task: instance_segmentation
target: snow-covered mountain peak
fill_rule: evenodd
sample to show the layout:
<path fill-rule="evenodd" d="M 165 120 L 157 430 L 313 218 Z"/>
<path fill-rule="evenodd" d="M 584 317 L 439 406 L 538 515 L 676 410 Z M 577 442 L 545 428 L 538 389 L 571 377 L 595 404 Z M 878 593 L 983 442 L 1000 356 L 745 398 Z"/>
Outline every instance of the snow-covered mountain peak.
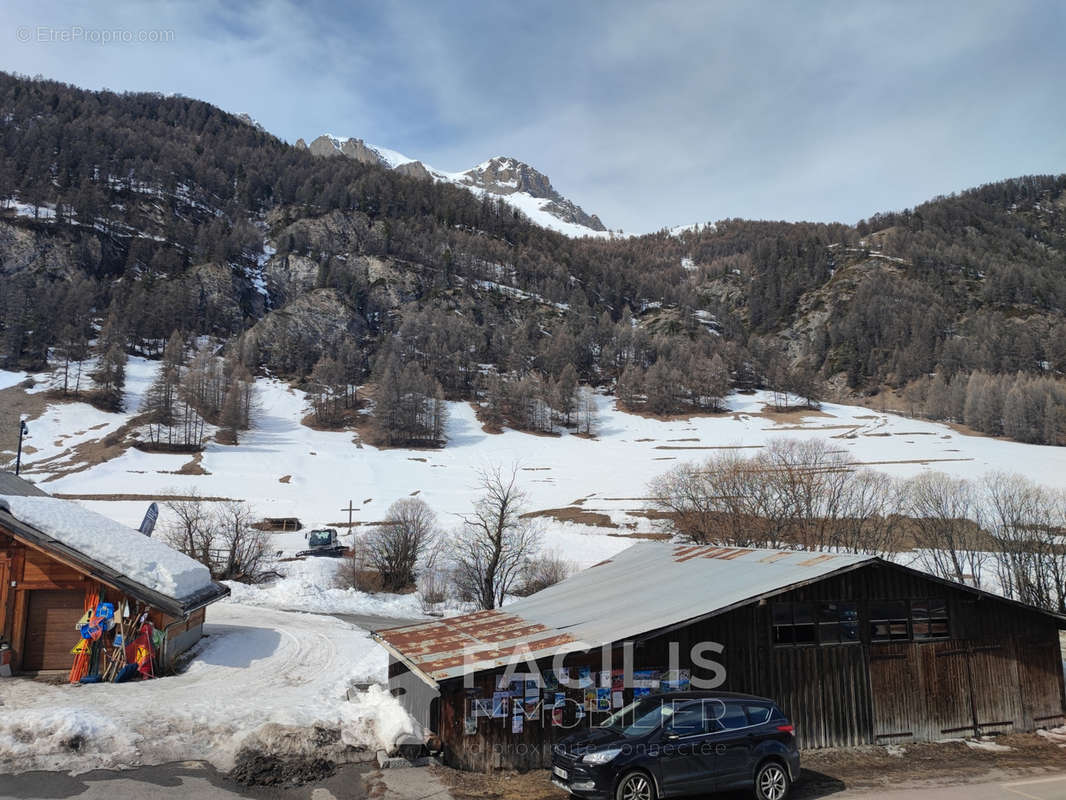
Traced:
<path fill-rule="evenodd" d="M 307 147 L 313 155 L 324 157 L 346 156 L 363 163 L 379 165 L 413 177 L 449 182 L 467 188 L 476 194 L 484 194 L 499 197 L 528 216 L 535 223 L 571 236 L 606 236 L 611 234 L 597 216 L 588 214 L 579 206 L 556 191 L 548 177 L 523 161 L 507 156 L 496 156 L 462 172 L 447 172 L 393 150 L 368 143 L 358 138 L 336 136 L 328 133 L 315 138 Z M 305 144 L 300 139 L 298 146 Z"/>

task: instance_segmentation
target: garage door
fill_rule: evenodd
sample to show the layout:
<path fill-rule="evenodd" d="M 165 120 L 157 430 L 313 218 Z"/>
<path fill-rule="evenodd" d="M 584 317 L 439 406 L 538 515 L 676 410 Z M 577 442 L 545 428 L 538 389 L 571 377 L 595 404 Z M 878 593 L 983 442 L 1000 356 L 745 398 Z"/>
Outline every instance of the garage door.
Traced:
<path fill-rule="evenodd" d="M 63 591 L 34 590 L 29 592 L 26 629 L 21 667 L 25 671 L 69 669 L 74 661 L 70 650 L 78 641 L 75 625 L 84 613 L 84 594 L 83 590 Z"/>

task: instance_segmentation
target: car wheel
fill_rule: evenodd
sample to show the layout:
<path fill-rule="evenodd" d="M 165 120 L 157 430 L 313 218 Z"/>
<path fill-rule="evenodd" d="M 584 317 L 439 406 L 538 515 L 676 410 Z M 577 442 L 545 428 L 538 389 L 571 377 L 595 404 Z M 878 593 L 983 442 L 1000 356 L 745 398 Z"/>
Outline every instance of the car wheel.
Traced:
<path fill-rule="evenodd" d="M 784 800 L 788 795 L 791 782 L 786 768 L 778 762 L 772 760 L 762 765 L 756 775 L 755 782 L 755 797 L 759 800 Z"/>
<path fill-rule="evenodd" d="M 654 785 L 650 777 L 640 772 L 634 772 L 625 776 L 618 785 L 615 796 L 617 800 L 656 800 L 656 793 Z"/>

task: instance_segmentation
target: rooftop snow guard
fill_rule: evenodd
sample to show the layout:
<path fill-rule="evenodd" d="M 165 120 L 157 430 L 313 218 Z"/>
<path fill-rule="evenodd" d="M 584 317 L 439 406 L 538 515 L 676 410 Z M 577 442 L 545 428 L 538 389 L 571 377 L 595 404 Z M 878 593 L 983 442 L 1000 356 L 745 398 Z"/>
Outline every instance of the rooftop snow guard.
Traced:
<path fill-rule="evenodd" d="M 496 610 L 482 611 L 432 622 L 377 631 L 372 635 L 393 655 L 432 684 L 504 665 L 517 654 L 532 661 L 561 651 L 583 650 L 621 641 L 642 639 L 838 572 L 845 572 L 877 559 L 873 556 L 645 542 L 632 546 L 617 555 L 540 592 Z"/>

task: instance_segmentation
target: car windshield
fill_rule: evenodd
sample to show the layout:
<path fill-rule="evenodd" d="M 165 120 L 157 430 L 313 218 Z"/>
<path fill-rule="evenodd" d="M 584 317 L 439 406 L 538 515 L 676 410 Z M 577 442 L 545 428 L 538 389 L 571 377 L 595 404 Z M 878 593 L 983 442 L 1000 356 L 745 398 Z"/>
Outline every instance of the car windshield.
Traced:
<path fill-rule="evenodd" d="M 331 544 L 331 533 L 327 530 L 317 530 L 311 532 L 309 538 L 309 546 L 322 546 Z"/>
<path fill-rule="evenodd" d="M 658 728 L 674 714 L 674 703 L 665 697 L 656 698 L 642 698 L 617 711 L 601 723 L 600 727 L 614 730 L 629 738 L 640 737 Z"/>

